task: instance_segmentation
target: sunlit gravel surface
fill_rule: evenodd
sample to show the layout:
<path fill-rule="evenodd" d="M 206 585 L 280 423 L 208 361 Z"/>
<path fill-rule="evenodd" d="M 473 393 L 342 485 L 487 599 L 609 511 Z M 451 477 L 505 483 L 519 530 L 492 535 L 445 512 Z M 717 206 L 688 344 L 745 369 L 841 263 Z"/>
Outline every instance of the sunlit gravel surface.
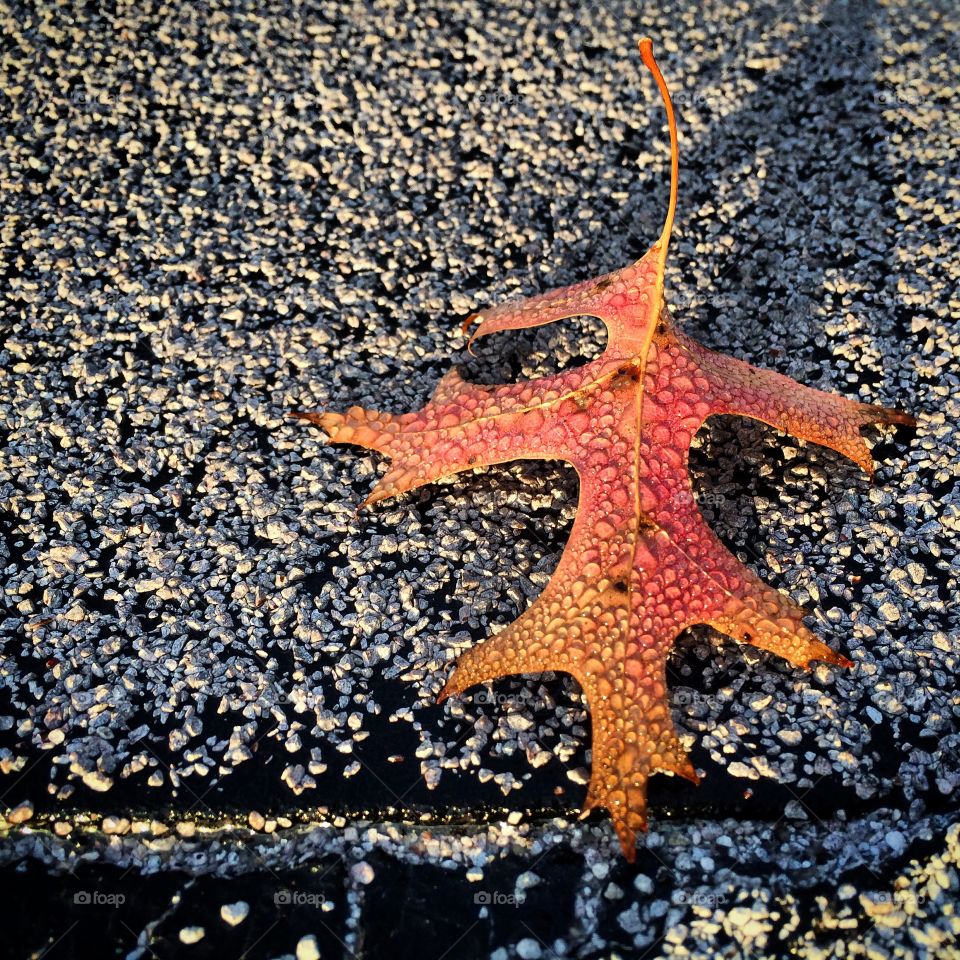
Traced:
<path fill-rule="evenodd" d="M 5 808 L 0 956 L 99 957 L 610 957 L 894 957 L 958 955 L 960 633 L 956 608 L 960 389 L 958 313 L 958 15 L 951 3 L 561 4 L 158 4 L 143 0 L 117 14 L 13 4 L 3 16 L 0 268 L 0 789 Z M 578 482 L 565 465 L 529 462 L 463 475 L 356 514 L 383 461 L 284 416 L 292 408 L 419 408 L 450 364 L 483 383 L 536 376 L 597 355 L 603 328 L 586 319 L 489 339 L 468 358 L 459 324 L 474 309 L 604 273 L 641 256 L 658 232 L 667 200 L 668 162 L 662 110 L 634 43 L 649 33 L 679 110 L 681 191 L 666 294 L 681 328 L 709 345 L 819 388 L 914 412 L 918 428 L 869 432 L 879 466 L 874 484 L 838 456 L 745 420 L 715 419 L 700 433 L 691 468 L 703 511 L 723 541 L 763 577 L 811 610 L 810 626 L 856 668 L 801 671 L 699 629 L 680 637 L 670 671 L 675 721 L 705 782 L 699 789 L 658 776 L 636 866 L 626 865 L 606 816 L 577 821 L 589 774 L 590 721 L 573 680 L 553 673 L 502 681 L 438 708 L 433 703 L 456 654 L 517 617 L 547 583 L 573 522 Z"/>

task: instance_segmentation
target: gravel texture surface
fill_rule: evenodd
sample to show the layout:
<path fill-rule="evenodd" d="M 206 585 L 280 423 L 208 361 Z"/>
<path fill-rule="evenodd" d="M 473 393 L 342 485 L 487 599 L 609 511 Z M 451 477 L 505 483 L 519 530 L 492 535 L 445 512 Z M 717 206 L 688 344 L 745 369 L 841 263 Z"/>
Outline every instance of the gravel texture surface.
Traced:
<path fill-rule="evenodd" d="M 693 6 L 302 4 L 161 5 L 143 0 L 116 12 L 3 7 L 0 287 L 0 754 L 7 955 L 81 956 L 96 937 L 104 956 L 397 957 L 958 956 L 960 634 L 955 603 L 958 525 L 958 16 L 952 3 L 838 3 Z M 458 325 L 475 308 L 595 276 L 640 257 L 659 231 L 669 179 L 663 114 L 634 44 L 649 33 L 679 109 L 682 184 L 666 294 L 683 329 L 713 347 L 825 389 L 914 412 L 917 431 L 874 431 L 875 484 L 838 456 L 740 419 L 718 418 L 700 432 L 692 469 L 706 517 L 734 552 L 811 611 L 810 625 L 857 667 L 804 673 L 697 629 L 682 636 L 670 669 L 675 721 L 705 782 L 698 788 L 655 777 L 650 794 L 651 830 L 629 868 L 605 816 L 576 821 L 589 769 L 589 720 L 572 679 L 549 674 L 500 682 L 439 708 L 432 704 L 456 653 L 514 619 L 547 583 L 572 524 L 577 478 L 561 464 L 527 462 L 466 475 L 356 514 L 382 463 L 284 418 L 291 407 L 416 409 L 452 362 L 483 383 L 538 375 L 597 355 L 600 325 L 587 319 L 490 339 L 468 360 Z"/>

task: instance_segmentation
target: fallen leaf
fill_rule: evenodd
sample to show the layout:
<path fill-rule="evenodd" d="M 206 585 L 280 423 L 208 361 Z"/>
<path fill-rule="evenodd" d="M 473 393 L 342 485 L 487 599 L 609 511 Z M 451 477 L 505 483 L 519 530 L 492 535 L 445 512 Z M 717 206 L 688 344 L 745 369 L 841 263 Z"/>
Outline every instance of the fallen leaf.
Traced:
<path fill-rule="evenodd" d="M 646 791 L 649 774 L 659 771 L 699 780 L 674 730 L 667 693 L 666 662 L 677 635 L 692 624 L 707 624 L 738 641 L 775 653 L 800 668 L 816 660 L 848 668 L 851 662 L 822 643 L 803 625 L 804 610 L 760 579 L 721 544 L 700 514 L 688 473 L 689 444 L 708 416 L 731 413 L 763 421 L 793 435 L 835 449 L 872 474 L 871 455 L 860 431 L 866 424 L 914 424 L 909 414 L 833 396 L 703 347 L 675 327 L 663 297 L 664 267 L 675 213 L 678 181 L 678 146 L 673 107 L 648 38 L 639 47 L 665 102 L 671 141 L 671 190 L 667 216 L 661 236 L 640 261 L 605 276 L 482 312 L 466 321 L 465 331 L 480 321 L 470 340 L 583 315 L 601 318 L 608 332 L 607 349 L 594 361 L 551 377 L 496 387 L 469 384 L 454 370 L 445 375 L 423 410 L 397 416 L 353 406 L 347 413 L 295 413 L 321 426 L 332 441 L 370 448 L 390 457 L 391 465 L 365 502 L 366 506 L 458 472 L 524 458 L 560 459 L 574 465 L 581 481 L 578 511 L 570 538 L 550 582 L 529 609 L 507 628 L 461 655 L 438 701 L 482 682 L 514 674 L 566 671 L 581 683 L 592 717 L 592 768 L 584 812 L 598 806 L 609 810 L 627 859 L 635 859 L 635 831 L 646 829 Z"/>

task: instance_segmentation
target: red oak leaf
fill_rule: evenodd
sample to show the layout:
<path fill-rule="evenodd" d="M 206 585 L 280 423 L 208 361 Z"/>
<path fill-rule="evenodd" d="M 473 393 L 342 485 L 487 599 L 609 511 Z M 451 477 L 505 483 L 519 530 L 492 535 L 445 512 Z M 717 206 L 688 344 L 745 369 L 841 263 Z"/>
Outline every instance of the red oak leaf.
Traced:
<path fill-rule="evenodd" d="M 320 425 L 334 442 L 373 448 L 391 459 L 390 467 L 366 500 L 365 506 L 461 471 L 523 458 L 561 459 L 575 466 L 580 479 L 579 511 L 562 557 L 544 592 L 518 620 L 460 656 L 439 700 L 500 676 L 553 670 L 571 673 L 583 688 L 592 718 L 592 774 L 583 812 L 602 806 L 609 811 L 627 859 L 635 858 L 635 831 L 646 829 L 646 787 L 649 774 L 659 771 L 699 780 L 674 730 L 667 693 L 665 664 L 678 633 L 700 623 L 806 668 L 814 659 L 845 667 L 853 664 L 818 640 L 803 624 L 804 610 L 762 581 L 721 544 L 698 510 L 688 472 L 689 446 L 707 416 L 734 413 L 760 420 L 800 438 L 831 447 L 872 473 L 871 454 L 859 431 L 867 423 L 913 424 L 909 414 L 834 396 L 709 350 L 676 329 L 663 299 L 663 275 L 677 198 L 678 150 L 673 106 L 647 38 L 639 48 L 665 102 L 671 141 L 671 191 L 662 235 L 640 261 L 599 278 L 482 312 L 466 322 L 480 321 L 471 339 L 582 315 L 600 317 L 608 331 L 608 346 L 597 359 L 581 367 L 527 382 L 493 387 L 466 383 L 454 369 L 441 380 L 431 400 L 418 412 L 395 415 L 354 407 L 343 414 L 327 412 L 294 414 Z"/>

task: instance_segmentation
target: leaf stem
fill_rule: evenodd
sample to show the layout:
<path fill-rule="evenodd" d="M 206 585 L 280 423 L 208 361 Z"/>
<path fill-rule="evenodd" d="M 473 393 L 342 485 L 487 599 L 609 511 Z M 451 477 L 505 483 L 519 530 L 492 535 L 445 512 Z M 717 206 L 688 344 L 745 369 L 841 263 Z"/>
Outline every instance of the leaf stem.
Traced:
<path fill-rule="evenodd" d="M 643 37 L 638 43 L 642 60 L 653 76 L 663 100 L 667 115 L 670 138 L 671 166 L 671 181 L 669 205 L 659 243 L 661 262 L 665 262 L 667 250 L 673 227 L 677 199 L 679 171 L 679 157 L 677 127 L 671 97 L 665 81 L 653 55 L 653 44 L 651 38 Z"/>

